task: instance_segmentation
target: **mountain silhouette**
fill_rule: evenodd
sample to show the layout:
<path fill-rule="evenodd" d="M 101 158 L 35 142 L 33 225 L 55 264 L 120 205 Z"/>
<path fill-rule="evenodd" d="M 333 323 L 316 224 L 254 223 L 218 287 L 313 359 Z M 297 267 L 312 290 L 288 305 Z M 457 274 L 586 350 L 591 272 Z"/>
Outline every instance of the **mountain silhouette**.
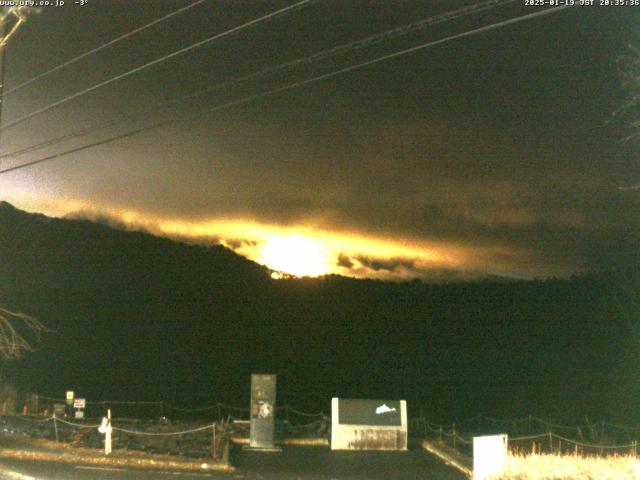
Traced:
<path fill-rule="evenodd" d="M 269 270 L 221 246 L 194 246 L 140 232 L 121 230 L 83 220 L 58 219 L 21 211 L 0 201 L 0 305 L 38 317 L 50 329 L 32 355 L 3 365 L 4 376 L 29 391 L 60 398 L 68 388 L 89 400 L 164 400 L 183 406 L 209 405 L 221 401 L 242 406 L 248 404 L 250 373 L 278 373 L 278 401 L 305 409 L 327 409 L 331 396 L 408 400 L 410 414 L 426 413 L 432 418 L 459 418 L 481 413 L 501 416 L 534 414 L 559 418 L 616 418 L 640 423 L 640 414 L 633 400 L 640 392 L 638 377 L 640 271 L 639 267 L 546 281 L 481 281 L 435 285 L 422 282 L 388 282 L 338 277 L 272 280 Z"/>

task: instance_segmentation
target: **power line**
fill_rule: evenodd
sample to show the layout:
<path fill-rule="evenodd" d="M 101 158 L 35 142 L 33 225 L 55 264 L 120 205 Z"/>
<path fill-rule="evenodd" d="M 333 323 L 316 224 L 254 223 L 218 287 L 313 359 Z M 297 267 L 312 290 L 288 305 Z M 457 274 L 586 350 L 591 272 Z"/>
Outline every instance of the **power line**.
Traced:
<path fill-rule="evenodd" d="M 32 161 L 12 167 L 10 167 L 0 170 L 0 174 L 7 173 L 27 167 L 57 159 L 67 155 L 75 153 L 95 147 L 113 142 L 122 139 L 134 136 L 138 134 L 158 128 L 165 124 L 153 124 L 148 126 L 131 131 L 112 137 L 89 144 L 66 151 L 51 155 L 47 157 Z"/>
<path fill-rule="evenodd" d="M 205 2 L 207 0 L 198 0 L 186 6 L 174 11 L 147 24 L 137 28 L 110 41 L 79 55 L 29 79 L 14 87 L 6 91 L 4 95 L 8 95 L 25 87 L 66 67 L 115 44 L 153 26 L 165 21 L 198 5 Z"/>
<path fill-rule="evenodd" d="M 489 0 L 453 11 L 423 19 L 417 22 L 389 30 L 318 52 L 309 56 L 302 57 L 267 68 L 233 79 L 212 85 L 196 92 L 185 94 L 177 98 L 156 104 L 133 115 L 127 115 L 105 123 L 85 128 L 78 131 L 56 137 L 40 143 L 0 155 L 0 159 L 19 156 L 46 147 L 102 130 L 119 125 L 126 121 L 135 120 L 174 104 L 199 97 L 207 93 L 227 87 L 231 87 L 242 83 L 269 75 L 292 67 L 319 61 L 375 44 L 379 42 L 417 31 L 421 29 L 514 2 L 516 0 Z"/>
<path fill-rule="evenodd" d="M 513 2 L 516 0 L 490 0 L 439 15 L 433 16 L 411 24 L 389 30 L 354 41 L 343 44 L 324 51 L 319 52 L 310 56 L 298 58 L 273 67 L 264 69 L 238 78 L 209 87 L 205 90 L 180 97 L 184 99 L 192 97 L 194 98 L 204 93 L 226 87 L 233 86 L 246 81 L 262 77 L 288 68 L 321 60 L 363 48 L 403 35 L 409 34 L 433 25 L 456 19 Z"/>
<path fill-rule="evenodd" d="M 6 51 L 8 47 L 8 42 L 25 20 L 25 16 L 19 8 L 14 7 L 8 10 L 6 14 L 0 18 L 0 29 L 1 33 L 0 44 L 0 127 L 2 123 L 2 113 L 4 105 L 4 98 L 6 94 L 4 90 L 4 86 L 6 74 Z M 7 31 L 7 19 L 10 15 L 14 15 L 17 19 L 12 28 Z"/>
<path fill-rule="evenodd" d="M 7 129 L 22 123 L 38 115 L 46 112 L 91 92 L 158 64 L 214 41 L 258 24 L 292 10 L 317 1 L 318 0 L 303 0 L 292 5 L 283 8 L 218 34 L 212 36 L 176 51 L 134 68 L 116 76 L 56 101 L 29 114 L 22 116 L 0 128 L 0 132 Z"/>
<path fill-rule="evenodd" d="M 412 53 L 457 39 L 485 32 L 534 18 L 558 12 L 571 7 L 565 6 L 551 8 L 495 23 L 433 41 L 428 42 L 406 49 L 353 65 L 331 72 L 304 80 L 295 82 L 270 90 L 231 101 L 213 108 L 198 112 L 198 116 L 204 113 L 210 113 L 235 106 L 251 102 L 255 100 L 275 95 L 281 92 L 316 82 L 371 65 Z M 144 127 L 80 147 L 12 167 L 0 170 L 0 174 L 6 173 L 51 160 L 94 147 L 116 141 L 120 139 L 129 137 L 173 123 L 173 121 L 166 121 Z"/>

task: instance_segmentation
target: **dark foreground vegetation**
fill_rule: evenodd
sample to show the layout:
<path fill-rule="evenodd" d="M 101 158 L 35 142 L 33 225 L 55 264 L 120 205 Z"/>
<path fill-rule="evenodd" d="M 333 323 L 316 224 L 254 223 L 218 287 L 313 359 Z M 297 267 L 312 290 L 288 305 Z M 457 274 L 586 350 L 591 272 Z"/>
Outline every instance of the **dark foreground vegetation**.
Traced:
<path fill-rule="evenodd" d="M 337 277 L 278 281 L 270 280 L 268 270 L 221 247 L 190 246 L 136 232 L 125 232 L 83 221 L 61 220 L 28 214 L 0 203 L 0 297 L 5 307 L 43 319 L 51 331 L 45 335 L 38 352 L 5 367 L 5 375 L 25 389 L 59 398 L 67 388 L 88 399 L 166 400 L 175 405 L 200 406 L 221 401 L 247 407 L 250 372 L 277 372 L 279 403 L 328 412 L 330 396 L 408 399 L 411 417 L 423 414 L 435 420 L 468 417 L 479 413 L 503 417 L 531 414 L 575 423 L 588 418 L 640 424 L 640 347 L 640 267 L 570 278 L 528 282 L 486 281 L 440 285 L 355 280 Z"/>

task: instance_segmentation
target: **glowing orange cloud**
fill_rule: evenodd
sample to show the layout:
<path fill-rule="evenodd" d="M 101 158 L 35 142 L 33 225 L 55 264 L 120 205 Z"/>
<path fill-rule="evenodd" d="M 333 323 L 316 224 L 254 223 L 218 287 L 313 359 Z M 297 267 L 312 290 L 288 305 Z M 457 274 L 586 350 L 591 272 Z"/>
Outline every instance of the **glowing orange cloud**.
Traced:
<path fill-rule="evenodd" d="M 202 221 L 194 221 L 153 216 L 141 212 L 105 206 L 92 205 L 86 202 L 68 200 L 29 205 L 49 215 L 62 216 L 80 213 L 88 217 L 107 217 L 129 228 L 145 230 L 158 235 L 206 243 L 207 239 L 228 246 L 240 254 L 279 272 L 296 276 L 316 276 L 333 273 L 354 276 L 384 278 L 404 278 L 415 275 L 415 271 L 409 271 L 402 266 L 409 263 L 417 270 L 436 268 L 464 268 L 473 263 L 472 256 L 466 248 L 458 247 L 367 236 L 356 232 L 332 231 L 306 225 L 278 226 L 240 218 L 219 218 Z M 370 269 L 364 262 L 364 259 L 408 259 L 395 271 Z M 344 257 L 353 259 L 351 267 L 337 260 Z"/>

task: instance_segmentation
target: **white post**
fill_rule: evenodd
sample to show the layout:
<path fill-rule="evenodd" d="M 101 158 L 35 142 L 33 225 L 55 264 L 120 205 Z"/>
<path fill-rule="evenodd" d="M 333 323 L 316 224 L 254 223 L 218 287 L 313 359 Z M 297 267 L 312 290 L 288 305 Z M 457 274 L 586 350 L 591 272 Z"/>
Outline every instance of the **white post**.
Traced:
<path fill-rule="evenodd" d="M 112 451 L 112 435 L 111 416 L 111 412 L 108 408 L 107 417 L 103 417 L 102 422 L 98 430 L 105 435 L 104 445 L 105 447 L 105 455 L 109 455 Z"/>
<path fill-rule="evenodd" d="M 507 459 L 507 452 L 508 436 L 505 434 L 489 436 L 474 437 L 473 442 L 473 480 L 484 480 L 500 472 L 504 469 Z"/>
<path fill-rule="evenodd" d="M 112 451 L 112 436 L 111 415 L 111 411 L 112 410 L 108 409 L 108 419 L 105 440 L 105 454 L 109 455 Z"/>

